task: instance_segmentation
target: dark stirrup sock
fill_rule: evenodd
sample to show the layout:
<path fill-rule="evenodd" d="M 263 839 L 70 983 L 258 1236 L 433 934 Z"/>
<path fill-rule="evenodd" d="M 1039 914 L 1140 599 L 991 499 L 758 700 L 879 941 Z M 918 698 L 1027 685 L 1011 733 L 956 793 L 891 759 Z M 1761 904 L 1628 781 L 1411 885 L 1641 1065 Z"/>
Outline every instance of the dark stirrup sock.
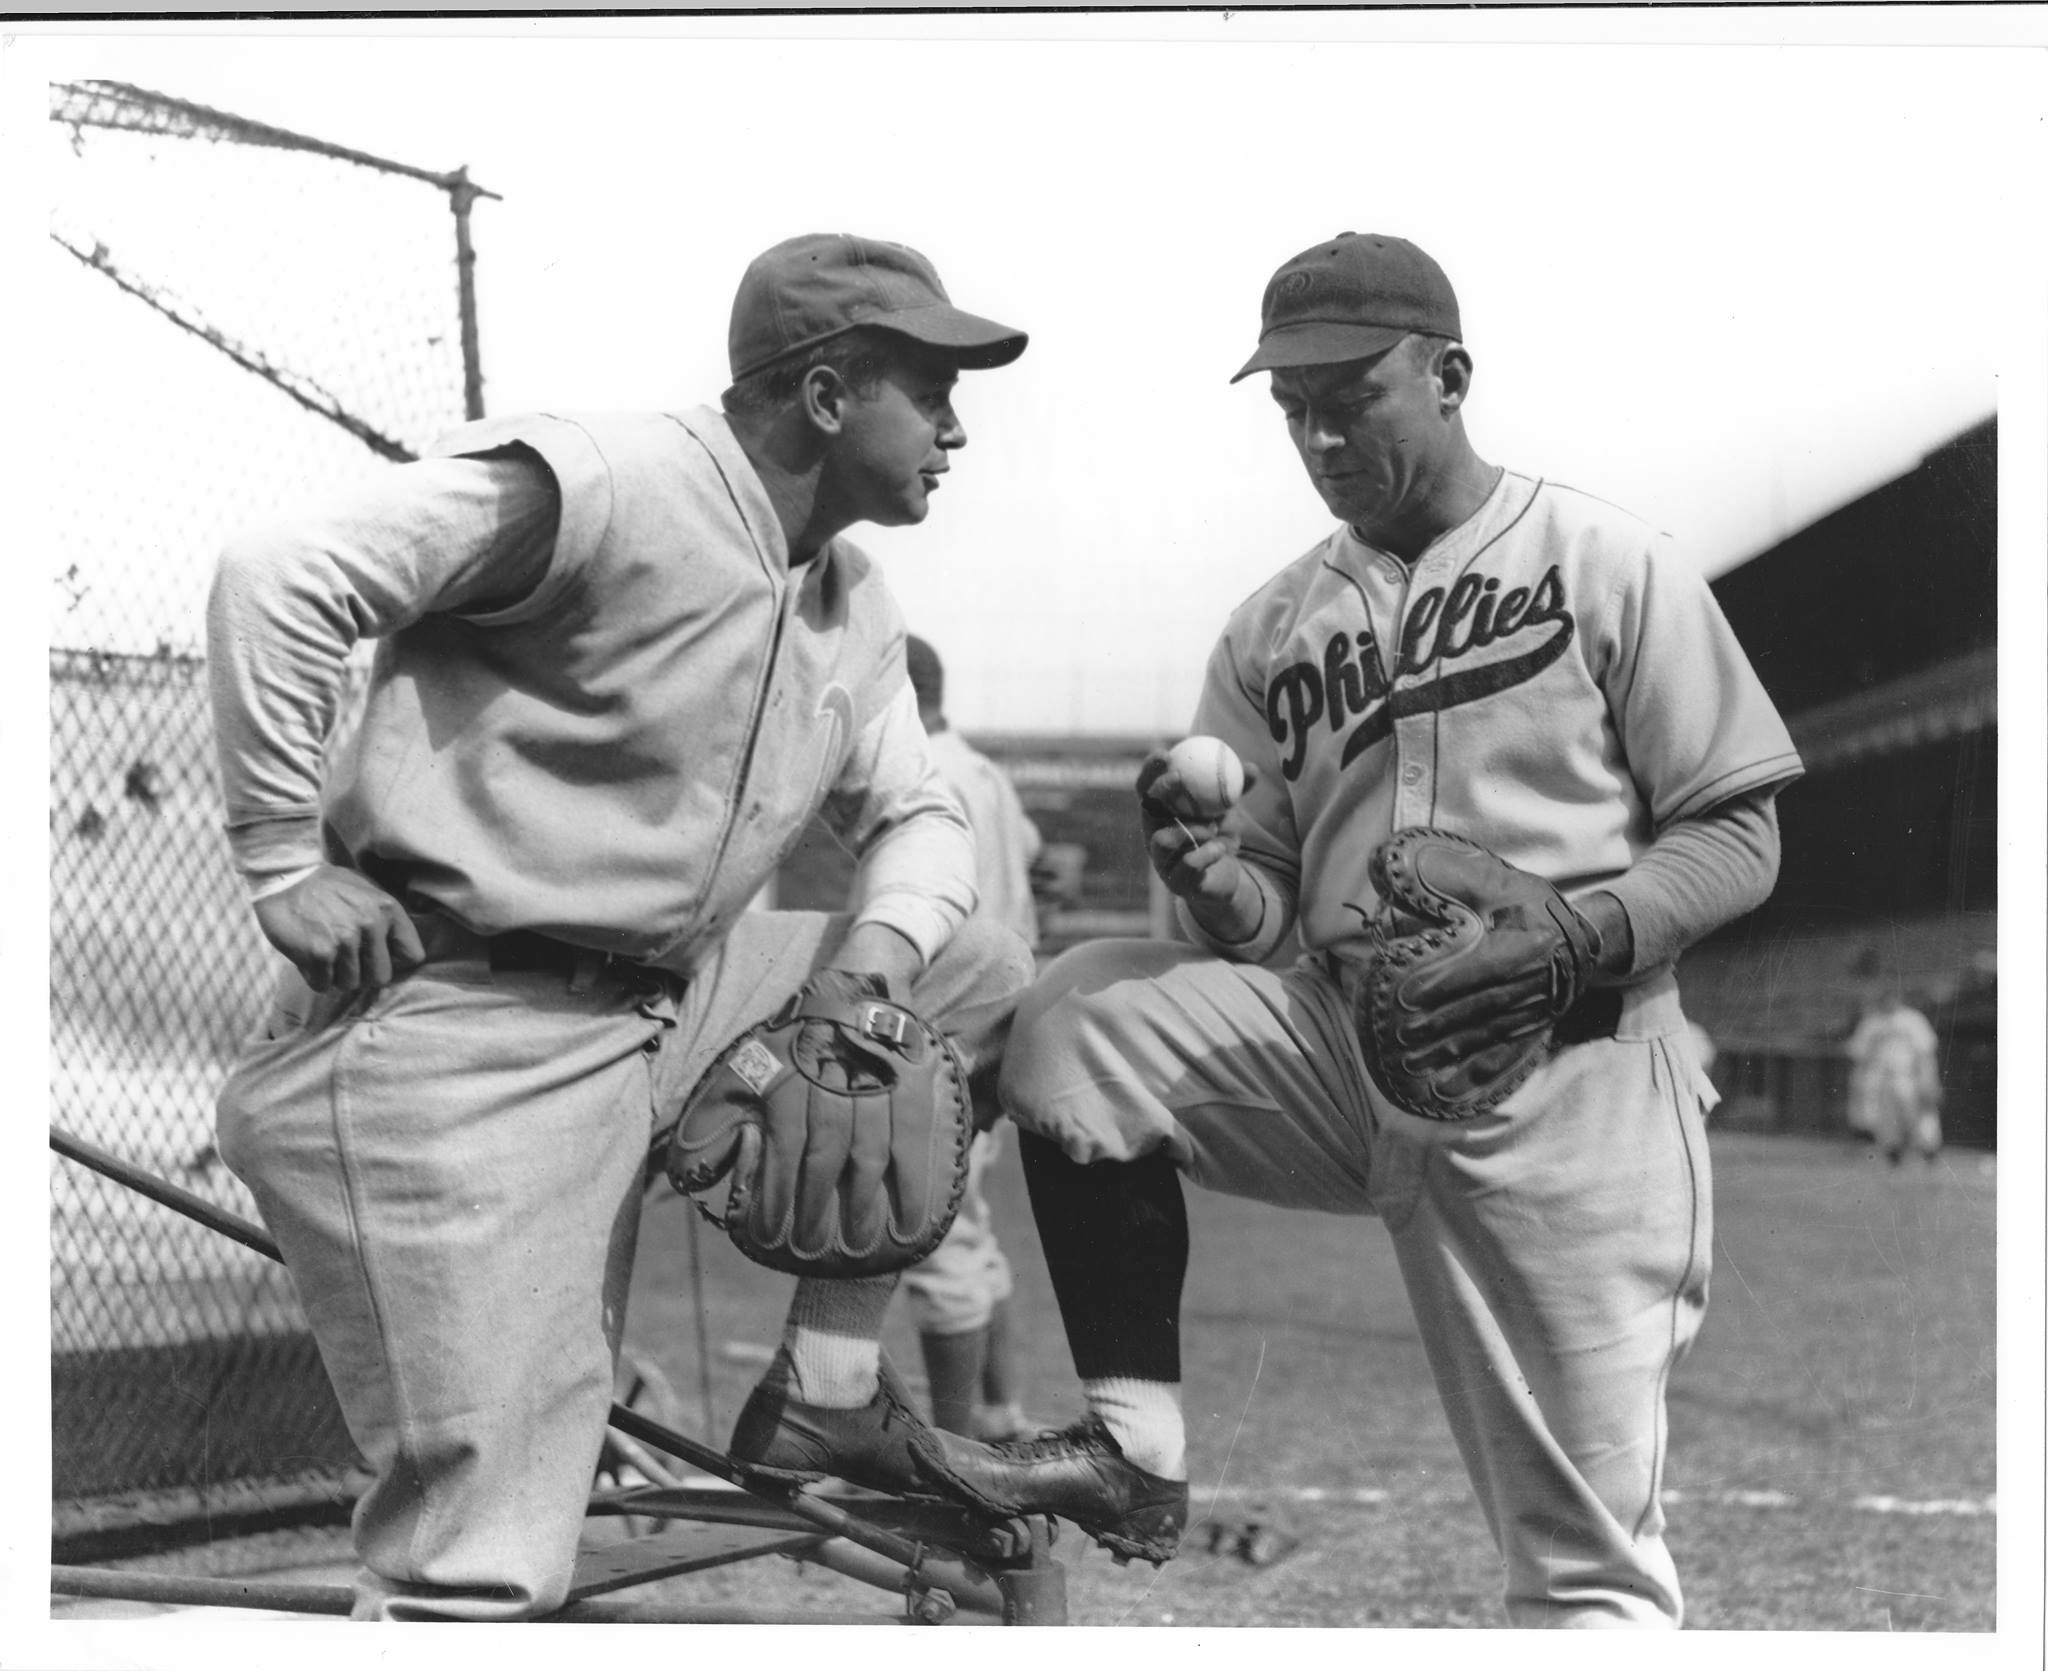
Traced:
<path fill-rule="evenodd" d="M 1054 1142 L 1019 1128 L 1019 1150 L 1034 1215 L 1077 1372 L 1082 1380 L 1125 1378 L 1178 1385 L 1181 1379 L 1180 1306 L 1189 1253 L 1187 1217 L 1178 1170 L 1163 1153 L 1130 1162 L 1075 1163 Z"/>

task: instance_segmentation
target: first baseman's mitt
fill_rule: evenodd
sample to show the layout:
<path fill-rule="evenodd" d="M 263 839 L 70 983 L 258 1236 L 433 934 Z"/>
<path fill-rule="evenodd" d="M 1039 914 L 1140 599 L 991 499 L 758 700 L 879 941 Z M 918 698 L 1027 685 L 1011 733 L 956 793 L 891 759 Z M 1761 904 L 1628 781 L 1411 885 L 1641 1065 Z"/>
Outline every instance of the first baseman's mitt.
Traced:
<path fill-rule="evenodd" d="M 750 1260 L 801 1276 L 852 1278 L 894 1271 L 926 1257 L 950 1229 L 964 1190 L 973 1125 L 960 1058 L 950 1041 L 913 1013 L 883 976 L 824 970 L 778 1012 L 727 1047 L 687 1096 L 665 1149 L 665 1169 L 678 1191 L 700 1197 L 727 1182 L 722 1213 L 696 1203 Z"/>
<path fill-rule="evenodd" d="M 1424 826 L 1401 830 L 1372 854 L 1367 871 L 1382 903 L 1370 926 L 1376 959 L 1356 998 L 1365 1062 L 1379 1088 L 1400 1108 L 1428 1119 L 1461 1120 L 1493 1108 L 1517 1089 L 1549 1054 L 1552 1029 L 1590 985 L 1600 954 L 1599 932 L 1553 886 L 1463 837 Z"/>

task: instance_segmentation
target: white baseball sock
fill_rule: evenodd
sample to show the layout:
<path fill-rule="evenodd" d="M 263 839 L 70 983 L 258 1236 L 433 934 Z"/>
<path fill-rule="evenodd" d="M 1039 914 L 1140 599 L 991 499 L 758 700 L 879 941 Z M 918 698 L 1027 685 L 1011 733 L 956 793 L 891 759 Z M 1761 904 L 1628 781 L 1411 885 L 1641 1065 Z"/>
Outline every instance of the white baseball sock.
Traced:
<path fill-rule="evenodd" d="M 1089 1408 L 1103 1419 L 1127 1459 L 1140 1469 L 1169 1480 L 1186 1479 L 1185 1432 L 1179 1384 L 1118 1377 L 1082 1381 Z"/>
<path fill-rule="evenodd" d="M 791 1366 L 791 1393 L 798 1401 L 824 1408 L 854 1409 L 870 1403 L 878 1388 L 881 1328 L 898 1279 L 893 1275 L 854 1280 L 803 1279 L 797 1284 L 786 1321 L 781 1347 Z"/>

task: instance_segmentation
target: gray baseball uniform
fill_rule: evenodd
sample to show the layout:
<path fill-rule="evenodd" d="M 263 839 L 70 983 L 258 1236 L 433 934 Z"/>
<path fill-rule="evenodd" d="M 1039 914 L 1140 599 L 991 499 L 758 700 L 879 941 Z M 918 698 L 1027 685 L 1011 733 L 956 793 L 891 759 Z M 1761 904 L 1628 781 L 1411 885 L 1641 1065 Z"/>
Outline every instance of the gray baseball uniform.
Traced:
<path fill-rule="evenodd" d="M 929 960 L 912 1000 L 947 1026 L 984 1094 L 1027 951 L 997 927 L 971 922 L 973 856 L 965 821 L 934 770 L 903 669 L 901 619 L 878 574 L 842 539 L 794 566 L 768 494 L 722 414 L 708 412 L 510 420 L 460 430 L 433 460 L 394 471 L 336 513 L 249 535 L 225 555 L 212 603 L 212 667 L 230 838 L 252 889 L 271 887 L 330 849 L 407 898 L 428 953 L 425 965 L 375 991 L 310 993 L 294 972 L 220 1093 L 219 1144 L 283 1248 L 351 1429 L 377 1476 L 356 1513 L 359 1617 L 511 1618 L 549 1611 L 565 1592 L 604 1430 L 650 1133 L 720 1047 L 793 994 L 848 929 L 847 917 L 744 910 L 819 809 L 861 858 L 851 915 L 895 929 Z M 321 739 L 356 635 L 383 638 L 355 748 L 321 801 Z"/>
<path fill-rule="evenodd" d="M 1481 506 L 1405 566 L 1341 527 L 1236 609 L 1212 657 L 1192 728 L 1225 738 L 1258 772 L 1245 800 L 1242 853 L 1267 902 L 1251 941 L 1213 945 L 1182 909 L 1197 946 L 1105 941 L 1062 958 L 1024 1000 L 1001 1085 L 1014 1118 L 1083 1162 L 1165 1151 L 1199 1185 L 1296 1208 L 1379 1215 L 1391 1234 L 1449 1421 L 1507 1565 L 1508 1610 L 1516 1624 L 1675 1623 L 1681 1602 L 1659 1506 L 1666 1378 L 1700 1326 L 1711 1258 L 1711 1200 L 1703 1118 L 1716 1096 L 1692 1049 L 1671 965 L 1681 945 L 1739 908 L 1712 897 L 1673 907 L 1671 858 L 1718 829 L 1760 826 L 1774 842 L 1768 797 L 1801 770 L 1788 736 L 1701 578 L 1635 518 L 1571 489 L 1504 471 Z M 1617 1001 L 1496 1111 L 1456 1125 L 1400 1113 L 1369 1082 L 1347 996 L 1366 955 L 1367 857 L 1395 828 L 1426 824 L 1455 830 L 1576 896 L 1601 888 L 1622 899 L 1636 931 L 1636 959 Z M 1294 926 L 1306 955 L 1284 971 L 1259 964 Z"/>

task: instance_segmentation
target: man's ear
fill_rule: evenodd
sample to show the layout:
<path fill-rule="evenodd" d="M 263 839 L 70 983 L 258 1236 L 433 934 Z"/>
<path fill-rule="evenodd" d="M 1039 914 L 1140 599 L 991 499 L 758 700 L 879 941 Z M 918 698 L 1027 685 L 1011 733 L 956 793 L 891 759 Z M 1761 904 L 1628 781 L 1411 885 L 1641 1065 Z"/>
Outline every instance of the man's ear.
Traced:
<path fill-rule="evenodd" d="M 851 391 L 844 378 L 831 367 L 819 365 L 808 370 L 798 388 L 796 403 L 814 429 L 823 434 L 837 435 L 843 426 L 846 406 L 851 397 Z"/>
<path fill-rule="evenodd" d="M 1447 415 L 1458 410 L 1470 392 L 1474 371 L 1472 356 L 1462 343 L 1450 343 L 1442 352 L 1437 374 L 1441 386 L 1440 409 Z"/>

